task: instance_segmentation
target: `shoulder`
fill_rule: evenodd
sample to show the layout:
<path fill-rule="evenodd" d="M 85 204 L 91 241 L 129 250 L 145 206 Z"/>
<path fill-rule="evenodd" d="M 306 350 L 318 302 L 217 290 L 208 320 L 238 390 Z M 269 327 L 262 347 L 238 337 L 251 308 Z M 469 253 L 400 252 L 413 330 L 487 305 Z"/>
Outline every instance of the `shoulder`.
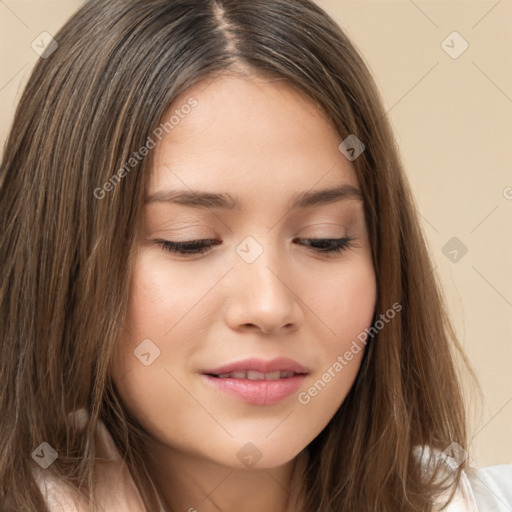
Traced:
<path fill-rule="evenodd" d="M 86 499 L 82 496 L 74 489 L 51 473 L 46 470 L 34 469 L 34 477 L 44 499 L 46 505 L 50 512 L 87 512 L 89 508 Z"/>
<path fill-rule="evenodd" d="M 97 451 L 102 460 L 96 464 L 96 472 L 95 479 L 97 483 L 95 501 L 100 510 L 112 512 L 140 512 L 145 510 L 141 497 L 127 466 L 123 461 L 110 434 L 104 424 L 100 422 L 97 433 Z M 50 512 L 89 512 L 88 499 L 78 493 L 75 489 L 46 469 L 34 468 L 34 476 Z M 79 410 L 80 414 L 76 419 L 83 421 L 83 411 Z"/>
<path fill-rule="evenodd" d="M 461 474 L 461 478 L 450 504 L 443 511 L 448 512 L 512 512 L 512 464 L 504 464 L 479 469 L 470 467 Z M 415 454 L 420 460 L 426 471 L 431 460 L 444 461 L 448 470 L 455 470 L 460 464 L 458 457 L 467 457 L 467 453 L 460 448 L 461 452 L 451 450 L 442 452 L 419 446 L 415 448 Z"/>
<path fill-rule="evenodd" d="M 470 469 L 467 474 L 475 500 L 480 510 L 488 512 L 512 512 L 512 464 L 502 464 L 485 468 L 475 469 Z"/>

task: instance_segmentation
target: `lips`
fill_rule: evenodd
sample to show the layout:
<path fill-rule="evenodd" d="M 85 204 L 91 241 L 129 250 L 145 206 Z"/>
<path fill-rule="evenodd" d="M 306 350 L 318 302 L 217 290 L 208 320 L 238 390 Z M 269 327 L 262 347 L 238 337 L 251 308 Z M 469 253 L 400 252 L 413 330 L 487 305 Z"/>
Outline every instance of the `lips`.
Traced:
<path fill-rule="evenodd" d="M 206 383 L 215 389 L 244 402 L 256 405 L 270 405 L 277 404 L 294 394 L 303 383 L 310 370 L 291 359 L 285 358 L 277 358 L 270 361 L 259 359 L 249 359 L 206 370 L 202 372 Z"/>

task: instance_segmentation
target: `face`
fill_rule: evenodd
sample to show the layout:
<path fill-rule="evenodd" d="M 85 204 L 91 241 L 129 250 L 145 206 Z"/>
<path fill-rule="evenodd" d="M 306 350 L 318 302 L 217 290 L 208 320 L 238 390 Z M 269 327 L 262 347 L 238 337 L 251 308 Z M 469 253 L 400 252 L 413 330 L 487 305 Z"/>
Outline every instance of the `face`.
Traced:
<path fill-rule="evenodd" d="M 270 468 L 289 462 L 324 429 L 344 400 L 358 372 L 363 351 L 344 357 L 358 335 L 371 324 L 376 300 L 376 283 L 359 185 L 352 163 L 337 149 L 342 140 L 315 104 L 285 83 L 254 75 L 250 78 L 223 76 L 194 86 L 176 100 L 166 119 L 175 114 L 172 126 L 157 144 L 131 290 L 126 326 L 115 355 L 111 374 L 127 409 L 163 449 L 239 469 L 254 459 L 258 468 Z M 316 194 L 334 188 L 338 193 Z"/>

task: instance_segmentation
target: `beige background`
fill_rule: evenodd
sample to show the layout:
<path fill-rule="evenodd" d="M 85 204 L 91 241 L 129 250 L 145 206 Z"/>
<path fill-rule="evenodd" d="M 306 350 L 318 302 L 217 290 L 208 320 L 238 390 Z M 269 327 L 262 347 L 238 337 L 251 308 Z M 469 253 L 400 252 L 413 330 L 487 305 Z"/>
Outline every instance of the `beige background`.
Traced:
<path fill-rule="evenodd" d="M 402 150 L 403 160 L 422 215 L 424 228 L 446 294 L 457 331 L 479 376 L 485 396 L 485 404 L 472 428 L 474 462 L 481 466 L 512 462 L 512 167 L 511 163 L 512 119 L 512 0 L 448 1 L 411 1 L 318 0 L 319 4 L 333 16 L 361 50 L 378 83 Z M 43 31 L 53 34 L 80 5 L 78 0 L 46 1 L 0 0 L 0 143 L 2 148 L 21 92 L 37 57 L 30 44 Z M 460 248 L 445 246 L 453 236 L 468 248 L 461 258 Z M 455 60 L 443 48 L 453 53 L 463 48 L 464 40 L 470 46 Z"/>

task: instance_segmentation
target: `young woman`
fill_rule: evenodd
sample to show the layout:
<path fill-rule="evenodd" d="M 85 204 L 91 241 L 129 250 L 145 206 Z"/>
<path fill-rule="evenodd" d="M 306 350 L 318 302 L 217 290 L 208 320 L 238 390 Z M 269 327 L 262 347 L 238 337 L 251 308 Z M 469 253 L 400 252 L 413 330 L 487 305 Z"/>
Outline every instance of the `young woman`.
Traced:
<path fill-rule="evenodd" d="M 362 58 L 338 26 L 315 3 L 300 0 L 90 0 L 64 26 L 34 70 L 19 105 L 5 150 L 0 173 L 1 262 L 0 459 L 1 511 L 224 511 L 265 512 L 420 511 L 449 510 L 512 510 L 510 465 L 475 472 L 468 466 L 465 410 L 454 357 L 464 357 L 450 326 L 382 102 Z"/>

